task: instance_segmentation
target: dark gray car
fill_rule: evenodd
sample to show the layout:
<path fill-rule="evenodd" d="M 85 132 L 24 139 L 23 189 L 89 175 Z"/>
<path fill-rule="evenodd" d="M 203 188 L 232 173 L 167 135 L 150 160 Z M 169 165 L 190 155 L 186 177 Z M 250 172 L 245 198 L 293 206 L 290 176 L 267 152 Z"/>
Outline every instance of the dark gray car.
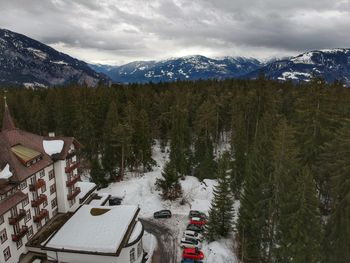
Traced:
<path fill-rule="evenodd" d="M 170 210 L 161 210 L 154 213 L 154 218 L 171 218 L 172 215 Z"/>

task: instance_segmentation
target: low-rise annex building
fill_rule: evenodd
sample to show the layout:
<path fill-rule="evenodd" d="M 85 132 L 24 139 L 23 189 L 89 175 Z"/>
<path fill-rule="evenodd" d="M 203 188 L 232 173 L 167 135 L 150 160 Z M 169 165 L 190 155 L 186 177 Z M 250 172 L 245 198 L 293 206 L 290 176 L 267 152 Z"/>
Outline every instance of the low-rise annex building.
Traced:
<path fill-rule="evenodd" d="M 82 182 L 78 171 L 79 165 L 79 159 L 77 153 L 81 145 L 74 137 L 41 136 L 18 129 L 14 124 L 5 100 L 5 104 L 2 128 L 0 134 L 0 262 L 13 263 L 21 262 L 22 257 L 29 252 L 38 252 L 42 256 L 49 255 L 46 262 L 61 262 L 59 258 L 52 257 L 52 248 L 48 243 L 46 247 L 42 245 L 48 239 L 54 241 L 56 236 L 65 231 L 70 223 L 81 217 L 82 213 L 88 209 L 82 204 L 91 204 L 87 207 L 106 205 L 109 195 L 96 195 L 96 184 L 87 182 Z M 139 250 L 143 252 L 142 243 L 138 243 L 134 254 L 128 251 L 125 240 L 131 240 L 128 235 L 134 236 L 134 230 L 140 229 L 136 220 L 138 212 L 137 208 L 133 210 L 129 207 L 130 214 L 127 221 L 123 223 L 124 218 L 115 217 L 111 225 L 128 224 L 128 231 L 117 233 L 109 232 L 102 236 L 107 239 L 111 236 L 121 235 L 123 242 L 113 244 L 119 247 L 112 255 L 114 259 L 129 253 L 128 261 L 112 261 L 116 262 L 139 262 Z M 85 262 L 111 262 L 107 260 L 92 261 L 96 255 L 95 251 L 84 251 L 84 257 L 93 259 Z M 72 255 L 62 262 L 78 263 Z M 109 208 L 112 212 L 105 215 L 115 215 L 113 208 Z M 57 227 L 52 234 L 53 225 Z M 55 254 L 59 254 L 57 247 Z"/>

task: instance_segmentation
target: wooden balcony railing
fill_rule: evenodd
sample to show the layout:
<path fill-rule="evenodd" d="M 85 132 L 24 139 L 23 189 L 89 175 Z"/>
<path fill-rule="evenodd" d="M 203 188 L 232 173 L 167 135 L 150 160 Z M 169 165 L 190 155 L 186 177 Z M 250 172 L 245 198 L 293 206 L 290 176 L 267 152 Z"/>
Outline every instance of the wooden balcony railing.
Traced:
<path fill-rule="evenodd" d="M 69 187 L 73 186 L 74 184 L 80 180 L 80 175 L 75 175 L 77 176 L 72 177 L 70 180 L 66 181 L 66 186 Z"/>
<path fill-rule="evenodd" d="M 40 188 L 46 185 L 46 184 L 45 180 L 41 179 L 37 179 L 39 180 L 34 184 L 30 184 L 29 186 L 29 190 L 31 191 L 35 191 Z"/>
<path fill-rule="evenodd" d="M 44 202 L 47 201 L 47 196 L 45 194 L 41 194 L 36 200 L 31 201 L 32 208 L 33 207 L 37 207 Z"/>
<path fill-rule="evenodd" d="M 65 172 L 68 173 L 72 172 L 74 169 L 78 168 L 80 163 L 76 161 L 77 162 L 73 162 L 69 165 L 65 167 Z"/>
<path fill-rule="evenodd" d="M 48 216 L 49 213 L 48 212 L 46 209 L 42 209 L 39 214 L 33 217 L 33 221 L 37 223 L 41 222 L 41 220 L 45 218 L 47 216 Z"/>
<path fill-rule="evenodd" d="M 70 194 L 67 195 L 67 199 L 70 200 L 74 199 L 81 191 L 80 187 L 75 187 L 74 191 Z"/>
<path fill-rule="evenodd" d="M 26 226 L 22 226 L 22 227 L 18 233 L 16 234 L 12 234 L 11 237 L 12 235 L 12 240 L 16 242 L 20 241 L 27 233 L 28 231 L 28 227 Z"/>
<path fill-rule="evenodd" d="M 22 219 L 26 216 L 26 211 L 24 209 L 20 209 L 18 214 L 15 216 L 9 218 L 9 224 L 11 225 L 15 225 Z"/>

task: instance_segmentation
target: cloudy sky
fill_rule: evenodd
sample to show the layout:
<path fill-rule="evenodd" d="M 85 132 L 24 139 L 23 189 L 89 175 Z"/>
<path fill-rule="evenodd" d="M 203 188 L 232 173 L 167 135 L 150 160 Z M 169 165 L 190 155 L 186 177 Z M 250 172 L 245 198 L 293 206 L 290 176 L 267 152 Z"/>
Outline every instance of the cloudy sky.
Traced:
<path fill-rule="evenodd" d="M 148 60 L 196 54 L 212 57 L 227 56 L 244 56 L 262 58 L 291 55 L 314 49 L 342 47 L 350 47 L 350 0 L 151 0 L 0 0 L 0 28 L 6 28 L 26 35 L 43 42 L 63 52 L 88 62 L 111 64 L 121 64 L 136 60 Z"/>

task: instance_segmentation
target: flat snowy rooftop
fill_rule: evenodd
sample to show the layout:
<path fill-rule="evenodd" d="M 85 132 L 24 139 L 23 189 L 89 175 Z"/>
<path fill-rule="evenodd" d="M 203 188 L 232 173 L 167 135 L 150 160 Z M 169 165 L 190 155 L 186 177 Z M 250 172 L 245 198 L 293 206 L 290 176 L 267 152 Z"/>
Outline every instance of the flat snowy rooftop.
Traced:
<path fill-rule="evenodd" d="M 117 251 L 135 215 L 138 211 L 137 206 L 125 206 L 125 205 L 109 207 L 103 206 L 98 206 L 84 205 L 75 213 L 53 237 L 46 245 L 47 248 L 61 249 L 79 251 L 102 253 L 117 253 Z"/>

